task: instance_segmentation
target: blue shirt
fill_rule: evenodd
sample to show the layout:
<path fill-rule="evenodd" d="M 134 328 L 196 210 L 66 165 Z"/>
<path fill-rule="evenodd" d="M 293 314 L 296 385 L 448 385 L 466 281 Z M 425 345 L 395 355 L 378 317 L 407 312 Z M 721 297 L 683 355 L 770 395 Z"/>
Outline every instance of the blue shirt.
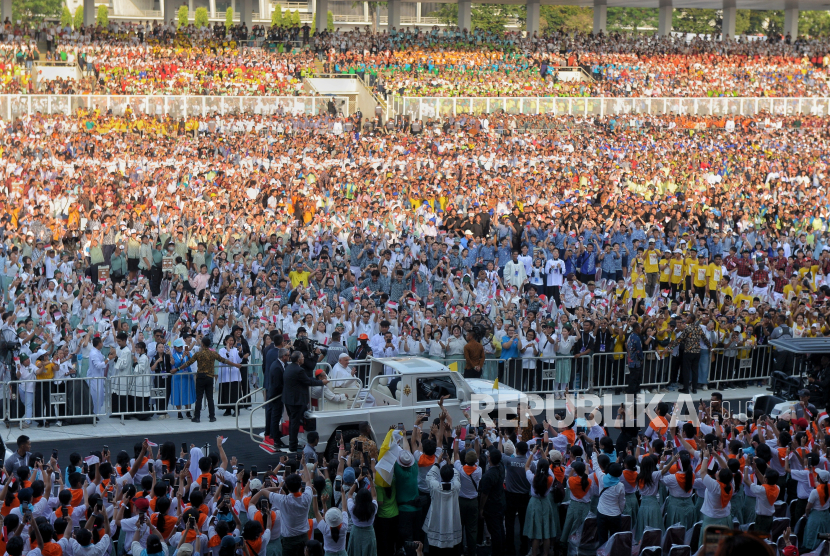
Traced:
<path fill-rule="evenodd" d="M 502 348 L 500 359 L 504 360 L 505 359 L 518 358 L 519 355 L 518 350 L 518 338 L 514 336 L 514 341 L 509 349 Z M 502 345 L 511 340 L 509 336 L 504 336 L 502 339 Z"/>

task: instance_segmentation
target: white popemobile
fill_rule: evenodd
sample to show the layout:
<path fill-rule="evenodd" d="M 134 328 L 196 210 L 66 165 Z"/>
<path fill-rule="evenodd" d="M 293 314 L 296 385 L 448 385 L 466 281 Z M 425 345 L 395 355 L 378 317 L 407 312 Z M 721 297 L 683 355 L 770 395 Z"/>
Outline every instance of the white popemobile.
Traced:
<path fill-rule="evenodd" d="M 369 421 L 379 443 L 389 428 L 402 425 L 409 430 L 418 415 L 438 416 L 438 399 L 447 395 L 443 405 L 457 425 L 466 419 L 462 411 L 471 407 L 481 415 L 497 416 L 500 407 L 505 414 L 516 414 L 519 403 L 527 405 L 527 395 L 515 389 L 504 385 L 495 386 L 493 381 L 478 379 L 465 379 L 462 374 L 451 370 L 440 362 L 420 357 L 370 359 L 370 368 L 366 385 L 356 378 L 330 381 L 328 387 L 333 393 L 344 397 L 344 401 L 333 401 L 311 390 L 317 404 L 306 415 L 314 421 L 314 428 L 320 435 L 319 452 L 324 451 L 329 460 L 336 455 L 336 432 L 340 431 L 346 442 L 358 434 L 359 423 Z M 472 401 L 475 394 L 492 397 L 492 406 Z"/>

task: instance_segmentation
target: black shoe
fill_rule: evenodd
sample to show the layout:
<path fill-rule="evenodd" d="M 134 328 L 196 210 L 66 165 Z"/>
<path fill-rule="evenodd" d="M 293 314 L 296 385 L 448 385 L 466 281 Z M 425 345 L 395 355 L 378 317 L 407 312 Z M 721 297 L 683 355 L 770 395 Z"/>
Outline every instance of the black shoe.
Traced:
<path fill-rule="evenodd" d="M 677 392 L 680 394 L 688 394 L 690 393 L 689 390 L 683 389 L 679 389 Z"/>
<path fill-rule="evenodd" d="M 50 428 L 50 423 L 48 422 L 46 422 L 44 426 L 46 427 L 44 428 Z"/>
<path fill-rule="evenodd" d="M 191 412 L 189 411 L 187 411 L 186 416 L 189 419 L 193 418 L 191 416 Z"/>
<path fill-rule="evenodd" d="M 192 418 L 191 421 L 195 423 L 200 423 L 200 419 L 198 418 Z"/>
<path fill-rule="evenodd" d="M 695 388 L 694 387 L 691 391 L 692 394 L 697 394 L 697 389 Z"/>
<path fill-rule="evenodd" d="M 37 425 L 37 428 L 43 428 L 44 426 L 43 422 L 39 422 Z"/>
<path fill-rule="evenodd" d="M 232 412 L 230 409 L 226 409 L 223 414 L 223 416 L 231 416 Z"/>
<path fill-rule="evenodd" d="M 274 446 L 277 448 L 287 448 L 288 446 L 283 442 L 279 439 L 274 439 Z"/>
<path fill-rule="evenodd" d="M 178 412 L 178 418 L 179 420 L 183 420 L 184 418 L 183 414 L 180 412 Z"/>
<path fill-rule="evenodd" d="M 209 418 L 209 422 L 215 422 L 218 420 L 214 417 L 210 417 L 212 418 Z"/>

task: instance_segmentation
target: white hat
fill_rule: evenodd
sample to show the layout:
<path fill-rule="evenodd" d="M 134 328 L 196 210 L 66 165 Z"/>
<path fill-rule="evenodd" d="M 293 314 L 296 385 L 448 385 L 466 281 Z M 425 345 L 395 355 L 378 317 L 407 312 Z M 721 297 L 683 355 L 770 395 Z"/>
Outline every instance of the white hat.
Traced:
<path fill-rule="evenodd" d="M 511 440 L 507 440 L 504 444 L 504 453 L 508 455 L 512 455 L 515 454 L 515 446 Z"/>
<path fill-rule="evenodd" d="M 261 490 L 262 486 L 262 482 L 258 479 L 252 479 L 249 483 L 249 487 L 251 491 L 257 491 Z"/>
<path fill-rule="evenodd" d="M 343 522 L 342 513 L 338 508 L 330 508 L 325 514 L 325 520 L 327 524 L 330 528 L 336 528 L 340 526 Z"/>
<path fill-rule="evenodd" d="M 818 476 L 822 481 L 826 483 L 830 482 L 830 472 L 827 471 L 823 469 L 816 469 L 816 472 Z"/>
<path fill-rule="evenodd" d="M 349 358 L 350 357 L 348 353 L 344 352 L 339 355 L 338 360 L 342 360 L 345 356 L 345 358 Z"/>

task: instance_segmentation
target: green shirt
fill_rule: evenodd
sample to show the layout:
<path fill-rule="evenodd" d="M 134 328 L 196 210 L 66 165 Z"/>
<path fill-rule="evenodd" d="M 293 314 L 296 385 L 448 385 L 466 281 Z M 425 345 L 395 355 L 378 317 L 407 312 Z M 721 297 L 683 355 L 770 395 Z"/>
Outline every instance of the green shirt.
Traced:
<path fill-rule="evenodd" d="M 377 517 L 384 518 L 390 518 L 398 516 L 399 510 L 396 500 L 396 494 L 395 481 L 393 481 L 392 487 L 382 487 L 376 485 L 378 508 Z"/>
<path fill-rule="evenodd" d="M 407 468 L 401 467 L 397 462 L 394 467 L 394 479 L 393 484 L 396 488 L 396 495 L 399 511 L 406 512 L 415 512 L 421 510 L 413 505 L 404 503 L 413 501 L 419 499 L 418 480 L 418 466 L 415 464 Z M 380 492 L 378 495 L 380 501 Z"/>

